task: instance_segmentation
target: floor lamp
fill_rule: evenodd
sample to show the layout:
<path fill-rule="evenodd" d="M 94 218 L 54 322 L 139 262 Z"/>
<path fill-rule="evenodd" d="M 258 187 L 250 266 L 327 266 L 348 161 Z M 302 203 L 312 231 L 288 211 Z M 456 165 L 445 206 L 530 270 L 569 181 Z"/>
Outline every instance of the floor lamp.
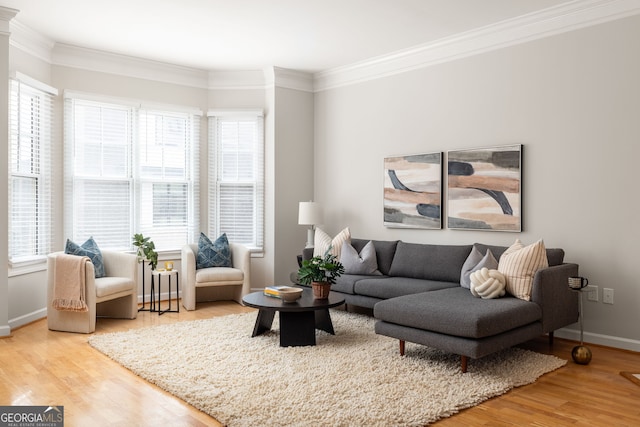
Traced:
<path fill-rule="evenodd" d="M 308 225 L 306 248 L 314 247 L 314 226 L 323 222 L 323 213 L 321 205 L 316 202 L 310 201 L 308 202 L 300 202 L 299 206 L 298 225 Z"/>

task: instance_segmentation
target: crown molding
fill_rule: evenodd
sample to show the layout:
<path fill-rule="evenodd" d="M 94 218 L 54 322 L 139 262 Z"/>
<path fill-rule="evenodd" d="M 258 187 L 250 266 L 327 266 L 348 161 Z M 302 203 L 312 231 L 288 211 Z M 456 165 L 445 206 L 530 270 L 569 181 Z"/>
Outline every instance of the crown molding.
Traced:
<path fill-rule="evenodd" d="M 640 0 L 576 0 L 470 31 L 417 46 L 349 65 L 314 73 L 314 92 L 355 84 L 431 66 L 490 51 L 618 19 L 640 13 Z"/>
<path fill-rule="evenodd" d="M 11 23 L 11 37 L 10 44 L 15 47 L 27 53 L 48 63 L 52 63 L 52 57 L 51 53 L 54 46 L 54 41 L 44 36 L 31 28 L 27 26 L 17 19 L 14 19 Z"/>
<path fill-rule="evenodd" d="M 314 88 L 314 79 L 313 74 L 300 71 L 277 67 L 273 67 L 273 86 L 277 87 L 309 92 L 313 92 Z"/>
<path fill-rule="evenodd" d="M 245 90 L 278 87 L 310 92 L 317 92 L 368 81 L 434 65 L 582 28 L 640 13 L 640 0 L 576 0 L 556 6 L 484 27 L 356 63 L 323 71 L 313 74 L 276 67 L 270 67 L 261 71 L 218 71 L 197 69 L 53 42 L 13 18 L 20 11 L 0 6 L 0 33 L 11 34 L 10 44 L 51 64 L 212 90 Z"/>
<path fill-rule="evenodd" d="M 10 23 L 17 14 L 19 10 L 2 6 L 0 6 L 0 34 L 9 35 L 11 32 Z"/>
<path fill-rule="evenodd" d="M 208 88 L 208 71 L 170 64 L 118 54 L 64 44 L 56 43 L 53 48 L 52 55 L 52 64 L 56 65 L 131 77 L 167 83 L 176 84 L 204 89 Z"/>

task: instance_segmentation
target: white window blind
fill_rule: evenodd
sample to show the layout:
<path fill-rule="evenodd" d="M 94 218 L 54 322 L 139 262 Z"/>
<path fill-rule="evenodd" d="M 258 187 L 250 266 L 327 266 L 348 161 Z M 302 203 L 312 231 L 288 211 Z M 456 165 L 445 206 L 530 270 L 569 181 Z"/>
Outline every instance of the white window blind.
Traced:
<path fill-rule="evenodd" d="M 209 172 L 209 213 L 208 226 L 211 237 L 215 238 L 222 233 L 226 233 L 230 241 L 244 244 L 256 251 L 263 250 L 264 220 L 264 135 L 262 113 L 252 113 L 222 114 L 210 113 L 209 122 Z"/>
<path fill-rule="evenodd" d="M 146 236 L 151 235 L 157 248 L 178 248 L 187 243 L 195 241 L 196 229 L 200 229 L 195 200 L 199 191 L 197 187 L 198 167 L 197 143 L 192 143 L 199 140 L 199 121 L 193 120 L 190 114 L 141 110 L 139 114 L 138 175 L 139 226 L 138 230 Z"/>
<path fill-rule="evenodd" d="M 199 116 L 193 114 L 151 111 L 130 105 L 109 103 L 69 96 L 65 101 L 65 124 L 67 171 L 67 181 L 65 210 L 66 228 L 72 239 L 80 243 L 92 235 L 101 248 L 130 249 L 133 233 L 142 233 L 153 240 L 158 250 L 176 249 L 192 240 L 198 225 L 197 149 L 199 141 Z"/>
<path fill-rule="evenodd" d="M 12 79 L 10 83 L 9 152 L 9 196 L 8 200 L 9 234 L 8 248 L 10 265 L 41 259 L 52 250 L 52 177 L 51 171 L 52 153 L 52 107 L 53 95 L 17 80 Z"/>
<path fill-rule="evenodd" d="M 92 235 L 101 248 L 109 248 L 122 250 L 130 248 L 133 231 L 133 182 L 132 178 L 133 118 L 134 112 L 132 107 L 97 102 L 78 99 L 66 99 L 65 104 L 65 136 L 66 162 L 65 214 L 67 237 L 80 244 Z"/>

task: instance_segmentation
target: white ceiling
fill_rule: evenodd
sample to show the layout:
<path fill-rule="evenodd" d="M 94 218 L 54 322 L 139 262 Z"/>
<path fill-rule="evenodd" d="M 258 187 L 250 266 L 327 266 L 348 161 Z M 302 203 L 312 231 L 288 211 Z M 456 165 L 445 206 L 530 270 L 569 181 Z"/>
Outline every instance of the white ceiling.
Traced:
<path fill-rule="evenodd" d="M 273 66 L 309 72 L 317 72 L 355 63 L 493 24 L 567 2 L 567 0 L 169 0 L 0 0 L 0 5 L 20 10 L 14 20 L 54 42 L 110 52 L 206 70 L 256 70 Z"/>

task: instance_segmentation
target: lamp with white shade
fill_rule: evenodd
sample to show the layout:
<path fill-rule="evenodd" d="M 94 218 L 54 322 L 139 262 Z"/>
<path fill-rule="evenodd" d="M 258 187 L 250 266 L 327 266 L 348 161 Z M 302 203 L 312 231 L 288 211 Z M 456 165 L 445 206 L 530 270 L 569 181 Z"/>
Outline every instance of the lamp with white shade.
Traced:
<path fill-rule="evenodd" d="M 322 224 L 323 220 L 323 213 L 322 206 L 316 202 L 311 201 L 307 202 L 300 202 L 299 206 L 298 225 L 308 225 L 310 226 L 307 232 L 307 238 L 306 247 L 309 248 L 314 246 L 314 227 L 318 224 Z"/>

